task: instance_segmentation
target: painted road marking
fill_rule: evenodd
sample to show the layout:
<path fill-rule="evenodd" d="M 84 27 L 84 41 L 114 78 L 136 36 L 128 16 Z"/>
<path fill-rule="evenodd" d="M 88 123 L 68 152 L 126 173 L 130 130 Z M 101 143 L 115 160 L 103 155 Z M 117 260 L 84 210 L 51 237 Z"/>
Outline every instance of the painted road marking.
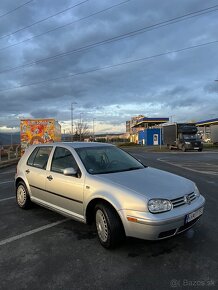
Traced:
<path fill-rule="evenodd" d="M 9 181 L 11 180 L 8 181 L 0 182 L 0 186 L 2 184 L 11 183 L 15 181 L 13 180 Z"/>
<path fill-rule="evenodd" d="M 33 230 L 28 231 L 23 233 L 19 235 L 14 236 L 4 240 L 0 241 L 0 246 L 8 244 L 12 242 L 23 238 L 39 232 L 53 227 L 57 225 L 61 224 L 71 219 L 67 218 L 66 219 L 48 224 L 44 226 L 42 226 Z"/>
<path fill-rule="evenodd" d="M 0 199 L 0 202 L 6 201 L 11 199 L 15 199 L 15 196 L 11 197 L 2 199 Z"/>
<path fill-rule="evenodd" d="M 182 165 L 184 164 L 180 164 L 176 162 L 171 162 L 160 158 L 158 159 L 157 160 L 167 164 L 175 166 L 181 168 L 191 171 L 203 174 L 214 175 L 218 175 L 218 172 L 216 171 L 208 170 L 210 171 L 201 170 L 188 167 L 185 167 L 187 166 L 187 163 L 185 164 L 186 166 Z M 211 164 L 211 169 L 216 168 L 216 165 Z M 190 167 L 191 166 L 195 165 L 192 163 L 194 162 L 190 163 Z M 203 170 L 204 168 L 204 164 L 202 164 Z M 194 164 L 199 166 L 201 164 Z"/>

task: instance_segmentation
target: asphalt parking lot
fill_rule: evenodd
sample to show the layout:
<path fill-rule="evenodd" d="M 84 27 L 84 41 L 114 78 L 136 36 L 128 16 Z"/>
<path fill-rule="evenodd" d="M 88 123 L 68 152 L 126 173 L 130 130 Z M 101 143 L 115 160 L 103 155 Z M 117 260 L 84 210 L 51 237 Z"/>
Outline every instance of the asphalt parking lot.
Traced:
<path fill-rule="evenodd" d="M 188 178 L 195 182 L 206 199 L 206 203 L 204 215 L 194 228 L 178 236 L 166 240 L 151 242 L 130 238 L 119 248 L 109 251 L 101 247 L 97 239 L 94 228 L 68 219 L 46 209 L 36 206 L 29 210 L 22 210 L 16 205 L 13 181 L 15 170 L 15 166 L 0 169 L 0 289 L 180 289 L 218 289 L 218 253 L 217 249 L 218 239 L 217 215 L 218 203 L 218 152 L 193 152 L 147 153 L 139 149 L 131 149 L 131 153 L 147 165 L 172 172 Z"/>

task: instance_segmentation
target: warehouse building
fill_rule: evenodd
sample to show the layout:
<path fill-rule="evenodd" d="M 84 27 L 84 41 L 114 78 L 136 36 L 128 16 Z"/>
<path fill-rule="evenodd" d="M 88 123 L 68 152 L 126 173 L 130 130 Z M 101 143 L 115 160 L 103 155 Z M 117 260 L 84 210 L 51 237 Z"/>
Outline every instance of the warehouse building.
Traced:
<path fill-rule="evenodd" d="M 208 142 L 210 142 L 216 144 L 218 143 L 218 118 L 214 118 L 212 119 L 206 120 L 197 122 L 196 125 L 198 128 L 198 132 L 201 134 L 203 141 Z"/>
<path fill-rule="evenodd" d="M 158 145 L 162 144 L 162 132 L 161 125 L 167 122 L 169 122 L 169 118 L 150 118 L 142 116 L 140 117 L 142 118 L 138 118 L 135 124 L 132 125 L 131 130 L 130 137 L 130 141 L 138 144 L 147 145 Z"/>

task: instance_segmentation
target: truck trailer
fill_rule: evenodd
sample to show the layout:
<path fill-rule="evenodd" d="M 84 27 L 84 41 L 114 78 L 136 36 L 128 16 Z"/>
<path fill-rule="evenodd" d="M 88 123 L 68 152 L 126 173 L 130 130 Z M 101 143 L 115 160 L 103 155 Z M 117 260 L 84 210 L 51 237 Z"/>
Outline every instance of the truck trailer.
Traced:
<path fill-rule="evenodd" d="M 61 141 L 61 127 L 59 123 L 54 119 L 22 119 L 20 122 L 20 126 L 21 146 L 21 155 L 23 154 L 26 148 L 33 144 L 45 143 L 49 143 Z"/>
<path fill-rule="evenodd" d="M 184 152 L 190 150 L 195 150 L 202 151 L 203 147 L 201 140 L 197 134 L 198 129 L 194 123 L 173 123 L 175 124 L 171 124 L 163 126 L 163 142 L 170 150 L 173 149 L 179 149 L 183 151 Z"/>

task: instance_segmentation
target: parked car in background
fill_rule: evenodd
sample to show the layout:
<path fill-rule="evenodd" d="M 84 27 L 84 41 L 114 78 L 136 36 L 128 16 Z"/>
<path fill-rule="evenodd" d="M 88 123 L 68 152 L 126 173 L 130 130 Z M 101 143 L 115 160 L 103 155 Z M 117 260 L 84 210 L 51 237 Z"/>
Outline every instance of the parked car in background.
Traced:
<path fill-rule="evenodd" d="M 191 181 L 182 177 L 146 166 L 127 153 L 113 145 L 98 143 L 72 142 L 74 143 L 60 143 L 33 145 L 27 149 L 18 163 L 16 177 L 16 196 L 19 207 L 26 209 L 30 207 L 33 202 L 85 223 L 95 223 L 99 241 L 104 247 L 109 248 L 116 246 L 127 236 L 151 240 L 167 238 L 182 232 L 193 226 L 202 215 L 205 201 L 204 197 L 200 194 L 196 185 Z"/>

